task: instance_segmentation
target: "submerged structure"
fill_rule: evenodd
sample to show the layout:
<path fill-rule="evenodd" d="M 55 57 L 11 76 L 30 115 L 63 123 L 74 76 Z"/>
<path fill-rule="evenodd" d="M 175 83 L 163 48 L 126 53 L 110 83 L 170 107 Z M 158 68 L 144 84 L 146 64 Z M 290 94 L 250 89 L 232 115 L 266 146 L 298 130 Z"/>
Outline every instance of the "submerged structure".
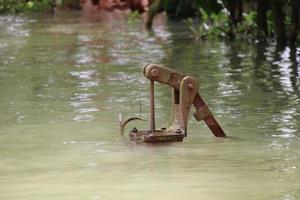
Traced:
<path fill-rule="evenodd" d="M 148 143 L 165 142 L 171 142 L 182 141 L 187 135 L 187 126 L 190 110 L 193 104 L 196 109 L 194 116 L 197 121 L 203 120 L 216 137 L 226 137 L 226 135 L 202 98 L 198 92 L 198 83 L 195 78 L 177 72 L 169 68 L 160 65 L 152 64 L 148 64 L 143 67 L 143 75 L 150 80 L 150 130 L 140 130 L 133 128 L 129 133 L 131 141 Z M 154 81 L 170 86 L 172 89 L 172 107 L 171 122 L 169 127 L 165 128 L 156 129 L 155 124 L 155 116 L 154 93 Z"/>

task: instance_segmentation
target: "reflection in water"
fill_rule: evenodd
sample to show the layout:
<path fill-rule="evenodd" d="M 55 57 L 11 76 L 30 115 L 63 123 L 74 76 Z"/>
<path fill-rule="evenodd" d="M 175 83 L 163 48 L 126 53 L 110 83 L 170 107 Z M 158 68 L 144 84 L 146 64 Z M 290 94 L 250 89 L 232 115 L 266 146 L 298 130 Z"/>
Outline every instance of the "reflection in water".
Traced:
<path fill-rule="evenodd" d="M 295 47 L 287 47 L 284 49 L 276 48 L 277 51 L 274 52 L 274 59 L 271 64 L 272 68 L 276 68 L 278 73 L 271 78 L 279 83 L 275 84 L 280 87 L 275 88 L 279 99 L 283 99 L 284 103 L 278 103 L 279 109 L 280 110 L 278 113 L 274 113 L 271 120 L 276 123 L 278 127 L 277 130 L 279 133 L 271 135 L 275 136 L 282 137 L 294 137 L 298 129 L 297 118 L 299 114 L 300 109 L 298 105 L 299 93 L 299 87 L 295 87 L 295 81 L 293 84 L 293 79 L 299 79 L 299 76 L 292 73 L 294 66 L 298 66 L 299 64 L 296 59 L 292 59 L 296 57 L 296 52 L 298 51 L 292 49 Z"/>
<path fill-rule="evenodd" d="M 18 37 L 24 37 L 29 36 L 30 32 L 31 31 L 23 26 L 30 22 L 34 22 L 34 20 L 29 20 L 25 18 L 21 17 L 20 17 L 0 16 L 0 24 L 3 28 L 5 25 L 6 30 L 6 34 L 11 36 Z"/>
<path fill-rule="evenodd" d="M 72 119 L 75 121 L 90 121 L 94 119 L 96 118 L 91 114 L 84 114 L 86 113 L 90 113 L 98 111 L 98 109 L 94 107 L 91 97 L 94 96 L 95 96 L 95 94 L 79 93 L 81 94 L 75 93 L 74 96 L 76 97 L 71 98 L 71 102 L 70 105 L 72 105 L 75 109 L 76 116 Z"/>
<path fill-rule="evenodd" d="M 74 94 L 71 98 L 70 106 L 72 105 L 76 114 L 73 120 L 78 121 L 91 121 L 96 120 L 95 113 L 107 108 L 97 105 L 98 97 L 103 96 L 102 91 L 106 85 L 115 89 L 106 94 L 105 100 L 108 105 L 120 106 L 122 108 L 130 109 L 126 103 L 133 103 L 137 105 L 142 101 L 148 102 L 147 93 L 145 98 L 145 88 L 143 87 L 138 91 L 129 89 L 131 84 L 138 86 L 145 83 L 145 79 L 142 77 L 140 72 L 134 73 L 128 69 L 136 69 L 149 62 L 155 63 L 159 63 L 159 60 L 163 58 L 165 54 L 163 49 L 160 43 L 166 43 L 171 34 L 166 30 L 162 24 L 155 30 L 154 35 L 150 35 L 146 32 L 140 32 L 140 29 L 136 30 L 136 27 L 125 26 L 123 21 L 117 21 L 115 17 L 110 17 L 108 21 L 104 20 L 110 15 L 114 15 L 114 13 L 107 12 L 101 13 L 93 13 L 92 21 L 100 22 L 101 29 L 97 29 L 95 25 L 91 26 L 91 21 L 86 22 L 91 16 L 83 12 L 81 16 L 85 23 L 80 23 L 80 30 L 85 29 L 92 30 L 92 32 L 81 31 L 77 36 L 77 44 L 75 56 L 76 69 L 68 73 L 75 79 L 76 89 Z M 128 94 L 120 98 L 118 88 L 123 88 L 127 90 Z M 114 65 L 116 71 L 110 69 L 110 74 L 106 74 L 106 64 L 111 69 Z M 120 68 L 120 66 L 125 66 L 128 68 Z M 131 111 L 136 111 L 139 109 L 131 109 Z"/>
<path fill-rule="evenodd" d="M 292 69 L 290 73 L 290 77 L 293 89 L 294 89 L 294 91 L 298 93 L 299 96 L 300 84 L 300 76 L 299 72 L 300 64 L 300 48 L 295 48 L 297 47 L 293 46 L 291 47 L 290 48 L 290 53 L 291 69 Z"/>
<path fill-rule="evenodd" d="M 92 99 L 92 97 L 96 95 L 95 93 L 88 93 L 91 89 L 99 86 L 99 82 L 96 78 L 98 74 L 95 70 L 88 70 L 84 71 L 73 71 L 69 72 L 70 75 L 78 79 L 76 88 L 77 88 L 78 92 L 80 91 L 80 93 L 74 93 L 74 95 L 71 99 L 70 105 L 74 107 L 76 115 L 73 119 L 75 121 L 90 121 L 95 119 L 95 117 L 92 113 L 99 111 L 99 110 L 94 103 Z M 77 64 L 86 64 L 92 62 L 92 59 L 85 59 L 88 58 L 88 51 L 82 51 L 84 52 L 80 53 L 81 57 L 80 56 L 76 56 L 76 61 L 78 61 Z"/>

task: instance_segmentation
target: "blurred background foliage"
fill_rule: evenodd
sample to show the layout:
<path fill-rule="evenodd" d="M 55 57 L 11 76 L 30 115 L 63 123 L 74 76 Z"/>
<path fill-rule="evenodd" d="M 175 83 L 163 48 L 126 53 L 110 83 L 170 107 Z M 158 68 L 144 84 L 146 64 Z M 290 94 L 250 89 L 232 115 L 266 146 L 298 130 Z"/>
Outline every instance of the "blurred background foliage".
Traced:
<path fill-rule="evenodd" d="M 37 12 L 49 10 L 53 9 L 54 6 L 64 6 L 74 8 L 78 8 L 79 6 L 79 0 L 0 0 L 0 13 L 9 13 L 14 14 L 24 12 Z"/>
<path fill-rule="evenodd" d="M 0 10 L 2 13 L 5 12 L 13 13 L 14 14 L 27 11 L 41 11 L 47 9 L 49 9 L 51 6 L 51 0 L 0 0 Z"/>
<path fill-rule="evenodd" d="M 89 1 L 95 6 L 104 5 L 126 5 L 134 13 L 128 18 L 136 18 L 140 12 L 146 11 L 146 15 L 145 26 L 149 29 L 151 29 L 154 18 L 159 12 L 166 12 L 169 17 L 173 19 L 183 21 L 191 32 L 191 36 L 197 39 L 233 39 L 248 40 L 252 41 L 257 39 L 262 40 L 269 38 L 276 38 L 277 42 L 284 44 L 288 42 L 295 43 L 298 38 L 300 13 L 299 15 L 300 0 L 150 0 L 140 0 L 140 2 L 150 2 L 146 9 L 141 8 L 142 3 L 135 0 L 42 0 L 0 0 L 0 13 L 14 13 L 50 10 L 53 11 L 58 7 L 79 8 L 81 3 Z M 109 6 L 106 9 L 113 10 Z"/>

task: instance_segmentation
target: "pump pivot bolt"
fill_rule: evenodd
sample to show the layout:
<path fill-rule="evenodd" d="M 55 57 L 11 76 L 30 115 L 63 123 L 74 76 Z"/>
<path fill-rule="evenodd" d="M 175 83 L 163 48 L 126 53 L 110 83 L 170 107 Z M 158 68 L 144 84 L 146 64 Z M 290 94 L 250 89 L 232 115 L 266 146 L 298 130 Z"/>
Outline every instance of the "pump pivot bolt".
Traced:
<path fill-rule="evenodd" d="M 177 133 L 181 133 L 181 129 L 178 129 L 174 132 Z"/>
<path fill-rule="evenodd" d="M 152 77 L 157 77 L 159 73 L 160 72 L 156 69 L 152 69 L 150 73 Z"/>
<path fill-rule="evenodd" d="M 137 128 L 135 127 L 133 128 L 132 128 L 131 132 L 138 132 Z"/>

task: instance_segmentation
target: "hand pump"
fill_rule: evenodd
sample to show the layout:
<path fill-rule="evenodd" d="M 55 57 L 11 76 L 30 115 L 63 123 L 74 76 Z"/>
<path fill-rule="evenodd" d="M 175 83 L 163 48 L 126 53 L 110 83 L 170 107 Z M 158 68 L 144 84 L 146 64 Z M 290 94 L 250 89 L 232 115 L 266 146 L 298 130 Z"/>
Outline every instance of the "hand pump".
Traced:
<path fill-rule="evenodd" d="M 203 120 L 210 129 L 214 136 L 219 137 L 226 137 L 226 135 L 202 98 L 198 92 L 198 83 L 195 78 L 176 72 L 176 71 L 160 65 L 152 64 L 148 64 L 143 67 L 143 75 L 150 80 L 150 130 L 146 131 L 142 130 L 132 129 L 129 134 L 132 141 L 141 141 L 146 143 L 163 142 L 182 141 L 187 135 L 187 126 L 189 114 L 192 104 L 196 109 L 194 116 L 197 121 Z M 155 116 L 154 93 L 154 83 L 155 81 L 160 83 L 169 85 L 172 89 L 172 111 L 170 127 L 157 130 L 155 127 Z"/>

